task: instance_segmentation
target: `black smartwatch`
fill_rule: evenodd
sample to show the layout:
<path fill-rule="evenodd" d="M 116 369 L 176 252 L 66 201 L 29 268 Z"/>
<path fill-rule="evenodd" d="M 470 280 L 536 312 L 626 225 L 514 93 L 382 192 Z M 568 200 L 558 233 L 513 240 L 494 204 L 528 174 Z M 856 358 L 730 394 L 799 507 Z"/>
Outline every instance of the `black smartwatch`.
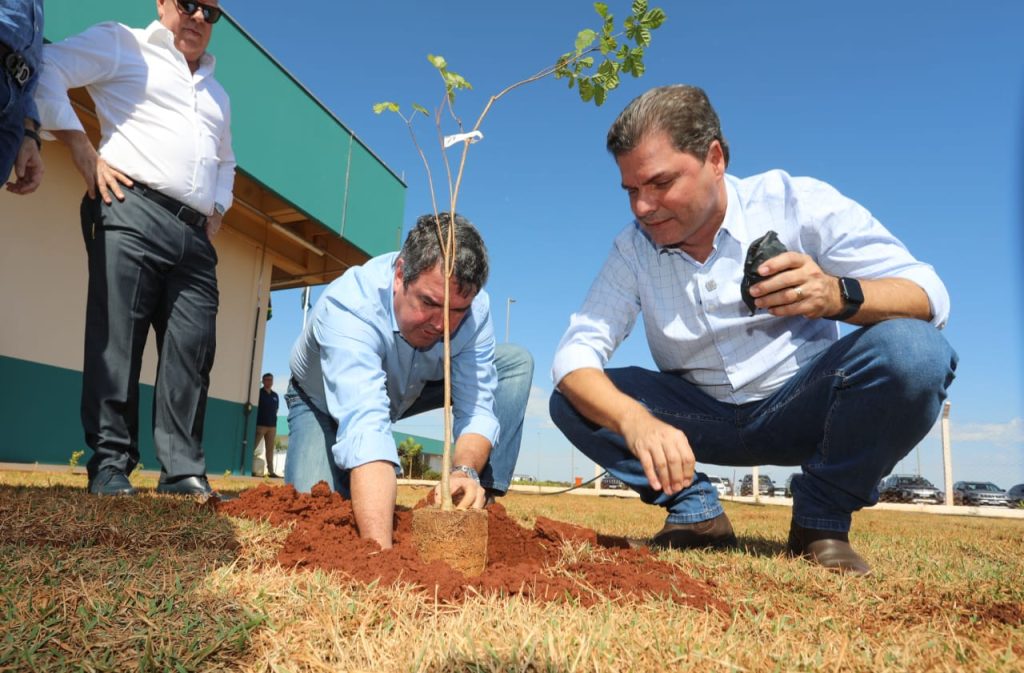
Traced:
<path fill-rule="evenodd" d="M 844 303 L 844 307 L 839 313 L 830 316 L 826 316 L 826 319 L 838 321 L 845 321 L 854 316 L 859 310 L 863 304 L 864 298 L 861 286 L 858 280 L 847 277 L 840 277 L 838 280 L 841 297 Z"/>

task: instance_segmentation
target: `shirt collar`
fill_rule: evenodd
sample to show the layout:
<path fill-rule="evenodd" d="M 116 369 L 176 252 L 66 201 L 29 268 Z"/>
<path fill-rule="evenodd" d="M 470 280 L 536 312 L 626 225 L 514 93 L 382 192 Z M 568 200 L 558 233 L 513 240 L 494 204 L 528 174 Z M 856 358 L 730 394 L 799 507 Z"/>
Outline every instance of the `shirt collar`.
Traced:
<path fill-rule="evenodd" d="M 173 51 L 177 57 L 184 61 L 184 55 L 173 45 L 173 33 L 158 20 L 153 20 L 144 31 L 144 40 L 149 43 L 165 47 Z M 215 68 L 216 58 L 206 50 L 200 58 L 199 67 L 193 75 L 199 80 L 212 75 Z"/>
<path fill-rule="evenodd" d="M 727 195 L 727 208 L 724 219 L 716 236 L 716 243 L 720 242 L 722 236 L 728 235 L 740 244 L 741 248 L 745 250 L 749 243 L 749 235 L 744 215 L 736 188 L 734 184 L 735 178 L 726 174 L 725 183 Z"/>

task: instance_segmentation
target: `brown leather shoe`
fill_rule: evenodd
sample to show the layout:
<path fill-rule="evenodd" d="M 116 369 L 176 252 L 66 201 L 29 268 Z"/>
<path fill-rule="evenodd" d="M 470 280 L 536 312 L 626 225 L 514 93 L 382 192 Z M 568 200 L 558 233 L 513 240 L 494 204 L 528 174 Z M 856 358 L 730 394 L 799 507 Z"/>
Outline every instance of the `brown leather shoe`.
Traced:
<path fill-rule="evenodd" d="M 871 574 L 871 567 L 851 546 L 848 539 L 848 533 L 805 528 L 791 522 L 788 544 L 789 553 L 793 556 L 798 556 L 832 571 L 862 576 Z"/>
<path fill-rule="evenodd" d="M 730 548 L 737 547 L 737 540 L 727 515 L 723 513 L 714 518 L 699 522 L 687 524 L 677 524 L 667 523 L 652 539 L 649 546 L 665 549 Z"/>

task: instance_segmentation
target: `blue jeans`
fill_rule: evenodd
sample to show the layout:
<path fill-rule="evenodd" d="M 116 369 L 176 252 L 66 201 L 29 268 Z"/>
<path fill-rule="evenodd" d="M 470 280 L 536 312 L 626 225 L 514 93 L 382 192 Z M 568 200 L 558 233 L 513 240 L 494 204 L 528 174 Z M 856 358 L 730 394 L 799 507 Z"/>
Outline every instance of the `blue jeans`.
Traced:
<path fill-rule="evenodd" d="M 771 397 L 737 406 L 715 400 L 679 376 L 636 368 L 610 369 L 605 371 L 619 390 L 642 403 L 657 418 L 685 432 L 697 461 L 721 465 L 800 465 L 803 472 L 792 480 L 793 521 L 802 527 L 843 532 L 849 530 L 852 512 L 878 502 L 877 483 L 928 433 L 938 415 L 955 371 L 958 357 L 936 328 L 920 320 L 894 319 L 855 331 L 835 343 L 807 364 Z M 557 390 L 550 400 L 551 417 L 570 441 L 583 453 L 638 492 L 644 501 L 668 509 L 667 523 L 694 523 L 722 514 L 716 491 L 705 475 L 698 472 L 692 485 L 672 496 L 650 488 L 640 463 L 626 448 L 622 437 L 583 418 Z"/>
<path fill-rule="evenodd" d="M 9 74 L 4 70 L 0 68 L 0 183 L 6 182 L 11 173 L 24 137 L 25 112 L 27 104 L 27 98 L 24 94 L 23 88 L 14 82 Z"/>
<path fill-rule="evenodd" d="M 301 492 L 308 492 L 318 481 L 324 481 L 347 498 L 349 494 L 349 474 L 335 465 L 331 448 L 336 441 L 338 425 L 330 414 L 317 408 L 303 392 L 291 384 L 285 398 L 288 407 L 289 443 L 285 468 L 285 481 Z M 480 475 L 482 485 L 490 490 L 504 494 L 508 489 L 520 449 L 524 416 L 532 382 L 534 365 L 532 356 L 523 347 L 507 344 L 496 346 L 495 359 L 498 381 L 495 396 L 495 411 L 500 427 L 500 437 Z M 443 407 L 443 381 L 429 382 L 421 395 L 401 418 L 409 417 Z M 396 474 L 402 473 L 396 465 Z"/>

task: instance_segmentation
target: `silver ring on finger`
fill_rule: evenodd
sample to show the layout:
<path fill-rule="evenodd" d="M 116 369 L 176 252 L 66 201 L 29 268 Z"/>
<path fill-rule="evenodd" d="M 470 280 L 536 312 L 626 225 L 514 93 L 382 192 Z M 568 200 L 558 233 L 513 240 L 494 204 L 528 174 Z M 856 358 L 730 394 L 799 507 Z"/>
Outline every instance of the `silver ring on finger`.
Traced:
<path fill-rule="evenodd" d="M 802 286 L 798 286 L 794 288 L 797 298 L 798 301 L 802 300 L 804 297 Z"/>

